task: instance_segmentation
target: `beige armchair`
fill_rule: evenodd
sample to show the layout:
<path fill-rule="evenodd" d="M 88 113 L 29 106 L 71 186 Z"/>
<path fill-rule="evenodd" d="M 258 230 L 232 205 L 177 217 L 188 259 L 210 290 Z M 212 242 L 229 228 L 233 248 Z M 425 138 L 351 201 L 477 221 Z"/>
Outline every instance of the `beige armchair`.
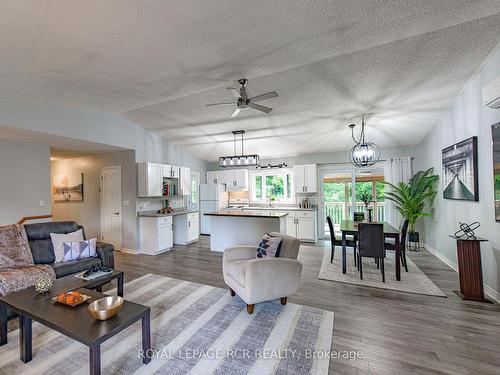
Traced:
<path fill-rule="evenodd" d="M 302 263 L 296 260 L 299 251 L 300 241 L 293 237 L 278 233 L 271 233 L 271 236 L 278 236 L 282 238 L 280 254 L 278 258 L 256 258 L 257 246 L 238 246 L 225 249 L 223 256 L 223 274 L 225 283 L 229 286 L 232 297 L 237 294 L 247 303 L 247 313 L 253 314 L 254 304 L 280 298 L 281 304 L 286 305 L 287 297 L 297 292 L 302 268 Z"/>

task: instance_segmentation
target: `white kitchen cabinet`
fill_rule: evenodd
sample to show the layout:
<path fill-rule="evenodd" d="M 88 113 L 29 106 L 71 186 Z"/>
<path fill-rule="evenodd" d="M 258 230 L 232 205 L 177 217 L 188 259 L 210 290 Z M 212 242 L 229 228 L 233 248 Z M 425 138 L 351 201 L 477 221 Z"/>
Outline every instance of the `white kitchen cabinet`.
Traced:
<path fill-rule="evenodd" d="M 180 184 L 179 182 L 180 188 L 180 194 L 184 196 L 186 195 L 190 195 L 191 193 L 191 183 L 190 168 L 184 167 L 180 167 Z"/>
<path fill-rule="evenodd" d="M 162 196 L 163 182 L 163 165 L 156 163 L 145 162 L 138 164 L 138 197 L 157 197 Z"/>
<path fill-rule="evenodd" d="M 140 227 L 140 252 L 149 255 L 155 255 L 170 250 L 173 245 L 173 223 L 171 215 L 164 217 L 140 217 L 139 221 Z"/>
<path fill-rule="evenodd" d="M 248 181 L 248 169 L 235 169 L 233 170 L 229 170 L 225 171 L 227 180 L 226 183 L 226 187 L 227 191 L 248 191 L 249 184 Z"/>
<path fill-rule="evenodd" d="M 190 212 L 192 213 L 181 214 L 175 215 L 173 224 L 174 230 L 174 244 L 182 245 L 186 245 L 195 241 L 199 239 L 199 212 Z"/>
<path fill-rule="evenodd" d="M 228 180 L 227 171 L 223 170 L 219 170 L 221 171 L 216 171 L 216 178 L 217 184 L 223 184 L 227 186 Z"/>
<path fill-rule="evenodd" d="M 209 184 L 217 184 L 217 171 L 207 171 L 206 176 L 206 183 Z"/>
<path fill-rule="evenodd" d="M 301 239 L 302 240 L 315 241 L 316 239 L 316 234 L 315 230 L 314 219 L 312 218 L 307 218 L 299 217 L 295 220 L 297 220 L 297 238 Z"/>
<path fill-rule="evenodd" d="M 172 176 L 172 166 L 170 165 L 162 164 L 162 178 L 171 178 Z"/>
<path fill-rule="evenodd" d="M 298 238 L 302 241 L 311 242 L 317 242 L 317 236 L 316 211 L 310 210 L 292 210 L 288 211 L 285 209 L 260 209 L 258 210 L 280 213 L 287 213 L 286 220 L 285 218 L 286 226 L 285 234 Z M 252 211 L 251 207 L 242 209 L 245 211 Z"/>
<path fill-rule="evenodd" d="M 293 216 L 288 215 L 287 217 L 286 215 L 286 230 L 285 234 L 291 236 L 295 237 L 297 236 L 296 223 L 296 218 Z"/>
<path fill-rule="evenodd" d="M 225 170 L 222 170 L 218 171 L 208 171 L 207 174 L 207 184 L 227 184 L 227 179 L 228 181 L 227 175 L 227 171 Z"/>
<path fill-rule="evenodd" d="M 295 190 L 296 193 L 317 193 L 317 164 L 309 164 L 307 165 L 298 165 L 294 166 Z"/>
<path fill-rule="evenodd" d="M 249 185 L 249 178 L 248 169 L 233 169 L 229 170 L 209 171 L 207 173 L 207 184 L 226 184 L 226 191 L 248 191 Z"/>
<path fill-rule="evenodd" d="M 176 166 L 169 165 L 163 164 L 162 167 L 162 177 L 167 178 L 180 178 L 180 167 Z"/>
<path fill-rule="evenodd" d="M 180 168 L 182 167 L 176 166 L 171 166 L 171 177 L 174 178 L 180 178 Z"/>

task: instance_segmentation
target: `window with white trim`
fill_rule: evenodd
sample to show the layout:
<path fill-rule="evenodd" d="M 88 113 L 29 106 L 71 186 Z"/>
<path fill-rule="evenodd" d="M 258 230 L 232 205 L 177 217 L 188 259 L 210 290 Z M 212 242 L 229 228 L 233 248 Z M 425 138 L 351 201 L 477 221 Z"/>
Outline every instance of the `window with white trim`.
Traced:
<path fill-rule="evenodd" d="M 251 201 L 259 203 L 267 202 L 270 200 L 279 203 L 294 203 L 293 184 L 293 175 L 291 169 L 272 169 L 274 170 L 257 171 L 252 174 L 251 181 Z"/>

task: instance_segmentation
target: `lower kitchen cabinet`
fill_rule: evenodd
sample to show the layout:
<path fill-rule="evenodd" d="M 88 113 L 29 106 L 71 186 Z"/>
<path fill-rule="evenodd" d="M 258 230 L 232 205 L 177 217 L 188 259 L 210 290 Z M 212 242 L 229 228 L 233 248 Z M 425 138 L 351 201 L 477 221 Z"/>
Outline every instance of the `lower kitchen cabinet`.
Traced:
<path fill-rule="evenodd" d="M 197 241 L 199 238 L 199 212 L 192 212 L 190 213 L 174 215 L 174 220 L 173 226 L 174 230 L 174 236 L 173 240 L 175 245 L 186 245 L 193 242 Z"/>
<path fill-rule="evenodd" d="M 298 238 L 302 241 L 313 242 L 317 242 L 317 232 L 316 215 L 316 211 L 310 210 L 298 210 L 288 211 L 272 209 L 266 210 L 264 211 L 277 212 L 285 212 L 289 215 L 286 216 L 286 230 L 285 234 Z M 248 208 L 244 210 L 252 210 L 252 208 Z"/>
<path fill-rule="evenodd" d="M 139 217 L 140 231 L 140 252 L 149 255 L 155 255 L 171 249 L 173 245 L 173 221 L 171 216 L 167 216 L 163 217 Z"/>

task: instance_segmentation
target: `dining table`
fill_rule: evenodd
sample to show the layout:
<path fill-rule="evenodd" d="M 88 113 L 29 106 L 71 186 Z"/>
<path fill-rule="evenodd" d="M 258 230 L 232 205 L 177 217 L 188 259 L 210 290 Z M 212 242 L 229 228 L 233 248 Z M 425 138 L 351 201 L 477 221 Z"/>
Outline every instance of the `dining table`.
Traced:
<path fill-rule="evenodd" d="M 401 281 L 401 257 L 400 234 L 399 230 L 390 224 L 384 221 L 385 222 L 372 222 L 375 223 L 383 224 L 384 238 L 393 238 L 395 242 L 395 253 L 396 257 L 395 262 L 395 273 L 397 281 Z M 357 223 L 353 220 L 342 220 L 340 226 L 340 230 L 342 234 L 342 273 L 346 275 L 347 269 L 346 248 L 347 242 L 346 237 L 349 235 L 356 237 L 358 236 L 358 227 Z"/>

